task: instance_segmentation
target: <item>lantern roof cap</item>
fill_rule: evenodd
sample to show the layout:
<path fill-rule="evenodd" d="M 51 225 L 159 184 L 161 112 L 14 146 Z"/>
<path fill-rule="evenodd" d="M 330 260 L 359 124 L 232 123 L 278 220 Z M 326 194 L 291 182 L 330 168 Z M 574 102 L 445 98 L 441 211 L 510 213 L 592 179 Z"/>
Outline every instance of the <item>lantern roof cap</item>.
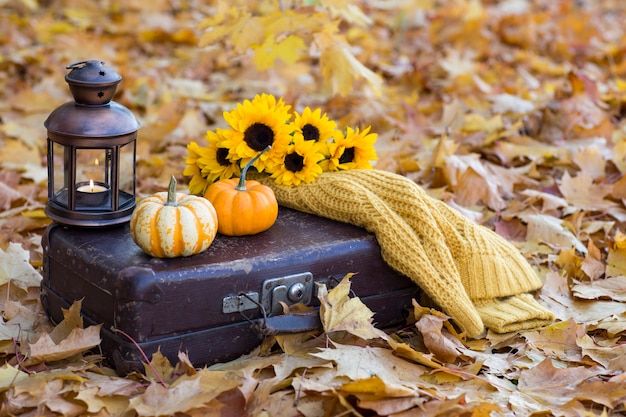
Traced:
<path fill-rule="evenodd" d="M 96 60 L 86 60 L 69 65 L 65 68 L 72 70 L 65 76 L 66 82 L 97 84 L 104 84 L 117 83 L 123 78 L 111 68 L 105 65 L 104 61 Z"/>
<path fill-rule="evenodd" d="M 115 93 L 118 84 L 122 78 L 119 74 L 109 67 L 102 61 L 95 60 L 86 60 L 69 65 L 65 68 L 72 70 L 64 77 L 77 104 L 93 106 L 104 105 L 111 101 Z"/>
<path fill-rule="evenodd" d="M 69 65 L 65 68 L 71 70 L 65 77 L 75 101 L 63 104 L 52 112 L 44 123 L 49 132 L 55 134 L 55 138 L 59 140 L 59 135 L 68 138 L 104 138 L 129 135 L 137 131 L 140 125 L 134 115 L 124 106 L 112 100 L 118 85 L 122 78 L 119 74 L 99 60 L 86 60 Z"/>
<path fill-rule="evenodd" d="M 125 106 L 113 101 L 104 106 L 82 106 L 72 102 L 65 103 L 53 111 L 48 117 L 44 123 L 44 125 L 49 132 L 68 137 L 89 138 L 97 138 L 122 136 L 134 133 L 140 128 L 140 123 L 132 113 Z"/>

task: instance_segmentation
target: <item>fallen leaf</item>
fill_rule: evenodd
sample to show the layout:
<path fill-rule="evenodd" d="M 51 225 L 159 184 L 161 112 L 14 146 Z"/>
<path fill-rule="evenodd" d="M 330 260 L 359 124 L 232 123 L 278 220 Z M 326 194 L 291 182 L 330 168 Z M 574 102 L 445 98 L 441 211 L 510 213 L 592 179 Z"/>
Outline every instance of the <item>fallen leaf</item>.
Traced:
<path fill-rule="evenodd" d="M 400 397 L 417 394 L 419 377 L 424 373 L 424 369 L 417 366 L 407 366 L 407 362 L 394 356 L 392 350 L 367 346 L 361 347 L 334 343 L 334 348 L 323 349 L 310 355 L 335 362 L 337 369 L 337 375 L 347 377 L 353 382 L 364 384 L 348 385 L 353 389 L 363 393 L 372 390 L 377 395 L 385 395 L 395 397 Z"/>
<path fill-rule="evenodd" d="M 520 392 L 533 398 L 539 402 L 546 405 L 546 410 L 550 410 L 550 407 L 563 405 L 575 398 L 576 398 L 578 385 L 586 380 L 598 375 L 602 372 L 597 368 L 588 368 L 580 366 L 562 369 L 554 367 L 552 359 L 546 359 L 543 362 L 531 369 L 521 372 L 518 384 L 518 388 Z"/>
<path fill-rule="evenodd" d="M 572 291 L 575 296 L 580 299 L 610 299 L 616 301 L 626 302 L 626 276 L 621 275 L 613 277 L 586 283 L 578 283 L 572 287 Z"/>
<path fill-rule="evenodd" d="M 325 333 L 330 333 L 338 331 L 346 331 L 354 335 L 364 339 L 387 338 L 386 333 L 378 329 L 373 326 L 373 312 L 357 297 L 350 298 L 350 280 L 354 274 L 347 274 L 336 287 L 327 292 L 326 284 L 319 284 L 317 290 L 317 295 L 320 301 L 320 316 Z"/>
<path fill-rule="evenodd" d="M 41 275 L 29 264 L 30 253 L 22 248 L 18 243 L 10 243 L 9 247 L 5 250 L 0 249 L 0 286 L 11 282 L 19 288 L 26 290 L 30 287 L 36 287 L 40 285 L 41 279 Z"/>
<path fill-rule="evenodd" d="M 517 96 L 510 94 L 496 94 L 498 95 L 493 95 L 488 98 L 492 103 L 492 111 L 495 113 L 505 113 L 509 112 L 519 114 L 529 113 L 535 109 L 534 103 Z"/>
<path fill-rule="evenodd" d="M 571 232 L 564 227 L 563 221 L 552 216 L 541 214 L 525 214 L 520 216 L 523 221 L 527 223 L 527 232 L 526 239 L 531 240 L 536 239 L 559 248 L 567 249 L 573 247 L 581 253 L 586 253 L 588 248 Z"/>
<path fill-rule="evenodd" d="M 606 212 L 616 207 L 617 204 L 604 198 L 611 193 L 613 187 L 608 184 L 594 184 L 591 175 L 584 171 L 579 173 L 576 177 L 571 177 L 566 170 L 559 185 L 559 189 L 563 196 L 569 204 L 579 209 L 586 210 L 594 210 Z"/>
<path fill-rule="evenodd" d="M 461 354 L 459 350 L 462 346 L 459 340 L 454 338 L 448 333 L 443 331 L 443 326 L 445 319 L 440 317 L 436 317 L 432 315 L 424 315 L 417 321 L 416 326 L 424 338 L 424 343 L 428 350 L 435 355 L 435 357 L 444 363 L 454 363 Z"/>
<path fill-rule="evenodd" d="M 90 326 L 84 329 L 77 328 L 73 329 L 67 337 L 57 343 L 46 333 L 42 334 L 36 342 L 29 344 L 29 353 L 28 358 L 24 363 L 25 366 L 31 366 L 38 363 L 45 362 L 54 362 L 69 358 L 79 353 L 84 352 L 100 344 L 100 332 L 101 324 L 94 326 Z"/>
<path fill-rule="evenodd" d="M 14 386 L 19 385 L 28 379 L 28 374 L 22 371 L 17 368 L 5 363 L 0 368 L 0 392 L 5 391 Z"/>
<path fill-rule="evenodd" d="M 464 206 L 471 206 L 481 202 L 495 210 L 501 209 L 505 205 L 498 186 L 500 181 L 496 176 L 488 172 L 483 165 L 476 154 L 464 155 L 466 156 L 451 155 L 445 159 L 445 176 L 456 196 L 456 202 Z"/>
<path fill-rule="evenodd" d="M 228 373 L 224 372 L 204 370 L 191 377 L 182 377 L 169 387 L 164 387 L 154 380 L 149 386 L 144 393 L 135 397 L 130 400 L 129 408 L 136 411 L 139 416 L 172 415 L 204 406 L 214 399 L 220 394 L 236 387 L 241 383 L 238 379 L 228 378 Z"/>
<path fill-rule="evenodd" d="M 290 35 L 280 41 L 276 41 L 275 37 L 271 34 L 266 37 L 264 42 L 256 47 L 253 62 L 259 70 L 266 70 L 275 66 L 275 61 L 279 60 L 288 65 L 294 64 L 301 56 L 303 50 L 305 50 L 305 44 L 301 37 Z"/>
<path fill-rule="evenodd" d="M 626 345 L 622 344 L 618 344 L 616 345 L 614 341 L 611 341 L 604 346 L 596 342 L 588 335 L 586 333 L 577 339 L 577 344 L 582 350 L 583 355 L 586 355 L 607 369 L 626 372 Z"/>

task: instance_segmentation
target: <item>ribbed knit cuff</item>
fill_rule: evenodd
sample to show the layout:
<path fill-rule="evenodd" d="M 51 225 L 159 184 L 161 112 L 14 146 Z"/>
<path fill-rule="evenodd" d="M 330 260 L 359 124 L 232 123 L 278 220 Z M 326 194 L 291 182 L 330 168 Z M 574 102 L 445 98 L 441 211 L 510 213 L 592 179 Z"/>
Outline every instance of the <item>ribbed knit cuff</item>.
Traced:
<path fill-rule="evenodd" d="M 554 321 L 554 314 L 539 304 L 530 293 L 526 293 L 501 299 L 481 300 L 480 301 L 474 300 L 475 305 L 486 327 L 491 330 L 497 333 L 505 333 L 535 328 L 547 325 Z"/>

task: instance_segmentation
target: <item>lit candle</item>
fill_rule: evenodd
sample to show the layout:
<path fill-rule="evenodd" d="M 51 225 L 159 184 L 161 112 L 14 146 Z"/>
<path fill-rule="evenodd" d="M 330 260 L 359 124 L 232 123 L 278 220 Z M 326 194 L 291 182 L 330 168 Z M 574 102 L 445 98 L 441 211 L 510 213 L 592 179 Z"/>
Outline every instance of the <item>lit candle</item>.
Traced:
<path fill-rule="evenodd" d="M 94 184 L 94 180 L 90 179 L 88 184 L 83 185 L 78 187 L 77 191 L 81 192 L 90 193 L 97 193 L 107 191 L 108 189 L 106 186 L 98 184 Z"/>
<path fill-rule="evenodd" d="M 109 186 L 103 183 L 96 183 L 91 179 L 87 182 L 77 183 L 76 204 L 77 207 L 81 206 L 98 207 L 109 203 L 110 193 Z"/>

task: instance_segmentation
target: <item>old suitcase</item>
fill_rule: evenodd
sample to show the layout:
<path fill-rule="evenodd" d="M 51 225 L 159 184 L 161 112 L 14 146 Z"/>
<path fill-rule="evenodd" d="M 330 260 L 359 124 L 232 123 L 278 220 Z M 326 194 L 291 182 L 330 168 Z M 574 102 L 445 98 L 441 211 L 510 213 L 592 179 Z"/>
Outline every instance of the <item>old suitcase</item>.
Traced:
<path fill-rule="evenodd" d="M 179 351 L 187 352 L 192 362 L 199 366 L 233 359 L 250 351 L 261 343 L 260 331 L 293 331 L 319 325 L 319 315 L 283 316 L 281 301 L 288 305 L 300 302 L 311 305 L 319 304 L 315 295 L 316 283 L 324 283 L 330 288 L 348 273 L 357 273 L 352 279 L 352 291 L 375 313 L 374 320 L 380 327 L 400 322 L 412 299 L 419 295 L 419 289 L 407 278 L 391 270 L 382 259 L 375 237 L 360 228 L 280 207 L 278 221 L 267 231 L 254 236 L 238 237 L 218 236 L 207 251 L 187 258 L 161 259 L 150 257 L 133 243 L 127 224 L 108 228 L 75 228 L 52 224 L 47 230 L 42 241 L 44 250 L 44 274 L 41 291 L 42 301 L 50 318 L 58 323 L 62 318 L 62 308 L 67 308 L 76 300 L 82 300 L 82 312 L 86 323 L 103 323 L 101 349 L 108 361 L 122 374 L 143 368 L 141 353 L 128 337 L 132 338 L 149 357 L 158 350 L 174 361 Z"/>

